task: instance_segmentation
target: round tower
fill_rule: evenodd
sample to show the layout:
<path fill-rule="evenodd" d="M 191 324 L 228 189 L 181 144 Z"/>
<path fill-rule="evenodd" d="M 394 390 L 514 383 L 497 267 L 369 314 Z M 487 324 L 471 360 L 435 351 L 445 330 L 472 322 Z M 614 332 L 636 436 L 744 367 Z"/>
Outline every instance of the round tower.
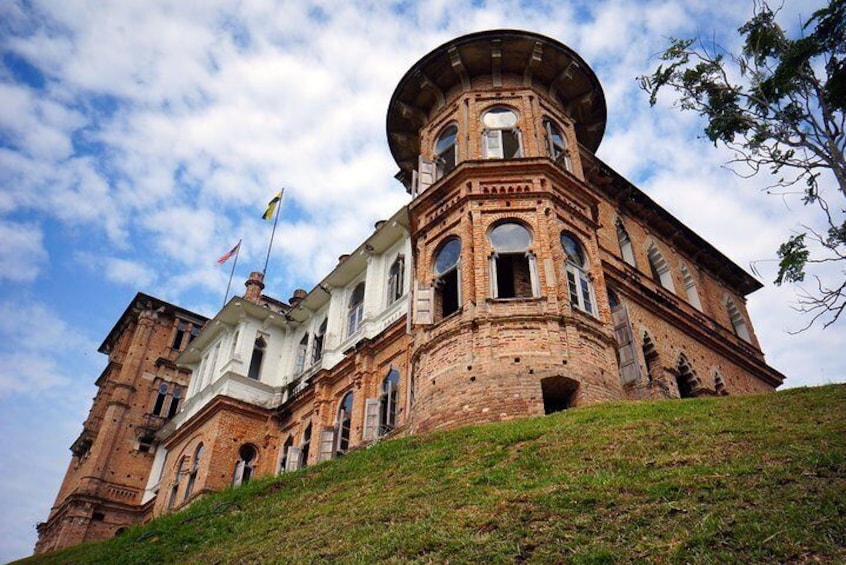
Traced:
<path fill-rule="evenodd" d="M 417 431 L 545 413 L 588 402 L 624 398 L 597 242 L 598 199 L 585 183 L 579 150 L 593 153 L 601 141 L 607 116 L 603 92 L 595 74 L 574 51 L 552 39 L 526 31 L 496 30 L 462 36 L 437 48 L 417 62 L 401 80 L 392 97 L 386 119 L 390 149 L 401 170 L 398 177 L 413 195 L 409 210 L 414 255 L 411 430 Z"/>

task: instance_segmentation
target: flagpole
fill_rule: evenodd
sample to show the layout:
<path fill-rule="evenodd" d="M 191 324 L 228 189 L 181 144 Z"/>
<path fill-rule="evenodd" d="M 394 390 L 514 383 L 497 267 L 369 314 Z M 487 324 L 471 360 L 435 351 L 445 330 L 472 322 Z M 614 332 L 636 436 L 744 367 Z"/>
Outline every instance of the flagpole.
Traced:
<path fill-rule="evenodd" d="M 262 273 L 263 277 L 266 277 L 266 273 L 269 262 L 271 251 L 279 216 L 281 211 L 282 199 L 284 196 L 284 186 L 280 192 L 280 199 L 277 204 L 276 213 L 275 217 L 271 236 L 269 244 L 268 249 L 266 260 Z"/>
<path fill-rule="evenodd" d="M 228 297 L 229 292 L 231 287 L 231 284 L 234 274 L 240 252 L 241 239 L 239 239 L 236 252 L 227 287 L 225 296 L 223 302 L 223 307 L 225 307 Z"/>

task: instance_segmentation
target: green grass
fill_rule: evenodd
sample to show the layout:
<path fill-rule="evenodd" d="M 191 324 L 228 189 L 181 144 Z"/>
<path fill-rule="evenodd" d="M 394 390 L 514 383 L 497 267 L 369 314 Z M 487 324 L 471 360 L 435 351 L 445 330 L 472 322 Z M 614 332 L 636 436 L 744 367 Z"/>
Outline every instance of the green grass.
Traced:
<path fill-rule="evenodd" d="M 382 442 L 337 460 L 283 476 L 258 481 L 208 497 L 184 511 L 131 530 L 109 542 L 88 544 L 29 560 L 23 563 L 117 563 L 122 565 L 160 563 L 554 563 L 593 564 L 637 562 L 660 563 L 846 563 L 846 384 L 809 389 L 796 389 L 763 396 L 610 404 L 571 410 L 550 416 Z"/>

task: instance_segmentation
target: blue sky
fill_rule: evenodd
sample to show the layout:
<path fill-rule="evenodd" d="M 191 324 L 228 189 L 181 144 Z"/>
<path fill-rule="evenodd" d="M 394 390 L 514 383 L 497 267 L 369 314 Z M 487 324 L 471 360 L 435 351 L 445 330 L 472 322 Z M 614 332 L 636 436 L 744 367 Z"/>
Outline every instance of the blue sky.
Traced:
<path fill-rule="evenodd" d="M 69 459 L 69 445 L 79 433 L 106 358 L 95 350 L 137 290 L 211 316 L 222 301 L 229 270 L 217 267 L 214 260 L 242 238 L 244 242 L 233 286 L 239 293 L 249 271 L 262 268 L 270 226 L 259 218 L 268 199 L 282 186 L 288 187 L 265 291 L 286 300 L 296 287 L 311 288 L 343 253 L 353 249 L 378 219 L 386 218 L 407 201 L 385 142 L 385 114 L 391 93 L 408 67 L 434 47 L 460 34 L 499 27 L 523 28 L 549 35 L 572 47 L 592 66 L 604 87 L 610 120 L 598 155 L 744 268 L 755 260 L 766 288 L 750 296 L 749 309 L 769 362 L 788 376 L 788 387 L 846 380 L 846 325 L 789 336 L 804 322 L 790 307 L 796 303 L 795 289 L 773 287 L 777 244 L 802 223 L 815 224 L 815 216 L 798 201 L 764 196 L 765 178 L 744 181 L 721 166 L 731 155 L 702 140 L 699 119 L 674 111 L 668 98 L 652 110 L 634 78 L 649 71 L 668 36 L 715 35 L 729 48 L 737 43 L 731 34 L 750 14 L 752 4 L 735 0 L 567 2 L 437 0 L 426 2 L 257 1 L 10 1 L 0 3 L 0 282 L 0 454 L 0 562 L 30 553 L 35 540 L 34 524 L 46 518 Z M 820 3 L 787 0 L 780 18 L 793 26 Z"/>

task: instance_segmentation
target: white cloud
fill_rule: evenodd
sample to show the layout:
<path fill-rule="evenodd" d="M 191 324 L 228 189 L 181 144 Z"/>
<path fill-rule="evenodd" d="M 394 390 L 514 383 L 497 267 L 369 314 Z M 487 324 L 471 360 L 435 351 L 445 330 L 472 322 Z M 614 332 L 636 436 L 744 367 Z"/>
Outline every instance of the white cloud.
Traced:
<path fill-rule="evenodd" d="M 33 280 L 39 275 L 48 256 L 43 244 L 43 235 L 40 227 L 33 223 L 14 222 L 0 218 L 0 240 L 3 244 L 0 248 L 0 281 L 28 282 Z"/>
<path fill-rule="evenodd" d="M 3 351 L 16 367 L 0 374 L 0 389 L 16 397 L 27 391 L 68 390 L 89 363 L 97 344 L 65 342 L 78 329 L 63 321 L 84 296 L 98 295 L 86 308 L 120 313 L 127 289 L 141 290 L 212 315 L 222 299 L 230 272 L 213 261 L 240 239 L 244 241 L 232 289 L 241 293 L 246 272 L 262 268 L 271 225 L 258 219 L 266 202 L 280 186 L 288 189 L 269 271 L 268 292 L 285 300 L 295 287 L 311 288 L 372 229 L 373 221 L 391 216 L 409 197 L 392 177 L 396 170 L 385 141 L 385 113 L 392 91 L 409 66 L 436 46 L 464 33 L 499 27 L 534 30 L 552 36 L 576 50 L 596 72 L 605 90 L 609 121 L 600 156 L 742 266 L 752 260 L 771 259 L 779 240 L 812 212 L 794 204 L 791 210 L 757 192 L 763 183 L 742 181 L 720 168 L 727 155 L 695 139 L 702 129 L 697 117 L 672 110 L 664 97 L 652 111 L 634 78 L 652 69 L 669 36 L 733 32 L 750 12 L 751 6 L 727 1 L 555 2 L 514 0 L 411 2 L 342 2 L 338 0 L 231 3 L 223 0 L 143 1 L 0 2 L 0 15 L 9 31 L 0 41 L 2 49 L 24 58 L 45 75 L 42 89 L 18 83 L 9 69 L 0 70 L 0 242 L 0 286 L 6 299 L 0 306 L 1 319 L 41 321 L 56 349 L 37 348 L 44 338 L 0 319 L 0 336 L 13 341 Z M 836 345 L 846 339 L 840 328 L 789 337 L 783 330 L 798 328 L 791 289 L 768 287 L 749 298 L 754 323 L 770 362 L 790 375 L 791 384 L 846 376 Z M 66 297 L 65 311 L 30 306 L 29 285 L 46 294 Z M 780 17 L 791 22 L 820 4 L 789 0 Z M 68 280 L 50 279 L 66 262 L 83 267 Z M 84 414 L 86 398 L 76 408 Z"/>

